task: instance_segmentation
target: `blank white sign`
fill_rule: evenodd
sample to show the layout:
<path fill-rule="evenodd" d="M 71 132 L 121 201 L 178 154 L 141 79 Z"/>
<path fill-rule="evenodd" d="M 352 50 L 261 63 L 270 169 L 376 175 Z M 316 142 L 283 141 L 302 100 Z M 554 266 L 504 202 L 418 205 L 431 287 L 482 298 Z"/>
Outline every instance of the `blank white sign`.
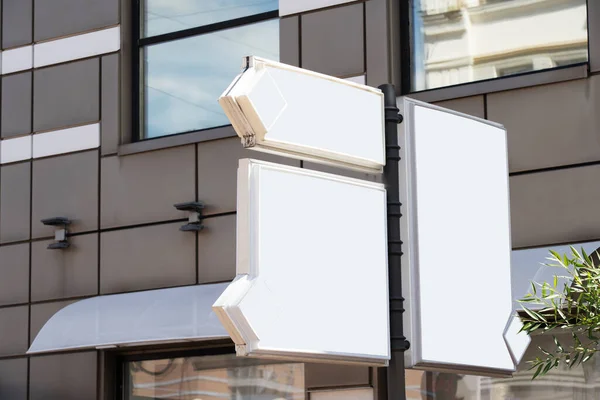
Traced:
<path fill-rule="evenodd" d="M 388 289 L 386 215 L 386 193 L 383 185 L 292 167 L 251 160 L 241 160 L 238 172 L 237 277 L 215 304 L 213 308 L 236 343 L 238 355 L 285 359 L 326 361 L 386 365 L 389 358 Z"/>
<path fill-rule="evenodd" d="M 406 353 L 407 366 L 424 369 L 446 369 L 492 375 L 512 373 L 515 367 L 503 335 L 512 308 L 511 289 L 511 251 L 506 131 L 502 126 L 408 99 L 402 101 L 404 120 L 402 132 L 403 164 L 406 180 L 402 193 L 405 217 L 401 219 L 405 251 L 403 263 L 403 293 L 406 298 L 405 329 L 412 348 Z"/>
<path fill-rule="evenodd" d="M 380 90 L 350 81 L 255 57 L 247 57 L 247 67 L 221 96 L 219 102 L 246 147 L 257 150 L 273 152 L 295 158 L 308 159 L 321 163 L 338 165 L 350 168 L 380 171 L 385 164 L 384 138 L 383 95 Z"/>

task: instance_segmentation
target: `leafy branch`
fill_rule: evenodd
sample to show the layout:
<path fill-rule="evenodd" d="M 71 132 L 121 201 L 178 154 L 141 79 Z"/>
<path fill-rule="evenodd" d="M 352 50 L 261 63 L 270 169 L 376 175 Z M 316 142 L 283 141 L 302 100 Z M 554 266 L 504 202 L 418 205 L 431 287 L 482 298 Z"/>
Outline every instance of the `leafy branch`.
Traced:
<path fill-rule="evenodd" d="M 571 246 L 571 254 L 562 255 L 550 250 L 551 256 L 546 266 L 562 268 L 567 274 L 554 276 L 553 284 L 532 282 L 532 291 L 519 300 L 523 305 L 523 311 L 520 315 L 523 326 L 520 332 L 526 332 L 526 334 L 555 332 L 560 330 L 571 333 L 572 342 L 565 346 L 553 335 L 555 348 L 550 350 L 538 347 L 545 357 L 538 357 L 530 361 L 531 369 L 535 369 L 533 379 L 546 373 L 562 364 L 571 368 L 586 362 L 592 358 L 599 349 L 600 337 L 600 269 L 582 248 L 580 252 Z M 568 279 L 563 287 L 559 288 L 559 279 Z"/>

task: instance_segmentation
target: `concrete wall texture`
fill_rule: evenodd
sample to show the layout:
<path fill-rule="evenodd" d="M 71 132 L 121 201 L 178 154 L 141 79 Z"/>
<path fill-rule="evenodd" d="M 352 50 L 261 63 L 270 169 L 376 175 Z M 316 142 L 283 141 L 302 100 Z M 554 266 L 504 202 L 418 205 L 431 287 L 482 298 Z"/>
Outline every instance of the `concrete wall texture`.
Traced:
<path fill-rule="evenodd" d="M 40 328 L 56 311 L 74 301 L 90 296 L 232 280 L 235 275 L 236 160 L 247 156 L 377 180 L 381 177 L 347 172 L 243 150 L 231 128 L 221 128 L 204 134 L 131 143 L 129 104 L 130 0 L 2 0 L 2 45 L 0 175 L 0 399 L 105 399 L 114 397 L 104 389 L 105 374 L 102 353 L 90 351 L 27 357 L 25 353 Z M 589 4 L 591 68 L 573 73 L 558 72 L 556 78 L 540 75 L 524 82 L 508 79 L 501 83 L 473 83 L 469 89 L 433 91 L 416 97 L 504 124 L 508 128 L 509 145 L 513 248 L 520 248 L 599 239 L 600 167 L 600 79 L 596 74 L 600 67 L 600 40 L 592 34 L 600 28 L 600 6 Z M 397 84 L 402 61 L 398 45 L 398 0 L 328 2 L 328 7 L 280 18 L 281 61 L 343 78 L 365 75 L 366 83 L 373 86 L 392 81 Z M 86 54 L 78 58 L 35 67 L 36 47 L 53 40 L 120 26 L 121 50 Z M 376 385 L 376 373 L 368 368 L 308 365 L 305 379 L 309 389 Z M 68 138 L 69 128 L 98 126 L 99 145 L 60 146 L 49 155 L 36 148 L 42 137 Z M 173 207 L 174 203 L 201 201 L 206 203 L 206 229 L 198 234 L 178 231 L 187 216 Z M 72 219 L 70 249 L 53 252 L 45 248 L 53 239 L 53 228 L 42 225 L 41 219 L 60 216 Z M 33 63 L 17 54 L 34 50 Z M 11 62 L 26 66 L 11 70 Z"/>

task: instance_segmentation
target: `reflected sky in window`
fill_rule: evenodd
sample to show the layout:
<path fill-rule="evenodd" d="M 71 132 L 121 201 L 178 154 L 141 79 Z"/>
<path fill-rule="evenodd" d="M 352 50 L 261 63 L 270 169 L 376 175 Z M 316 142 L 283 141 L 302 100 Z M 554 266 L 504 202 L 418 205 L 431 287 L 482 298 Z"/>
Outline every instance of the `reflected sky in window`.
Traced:
<path fill-rule="evenodd" d="M 248 16 L 278 9 L 278 0 L 144 0 L 143 15 L 143 36 L 147 37 L 172 32 Z"/>
<path fill-rule="evenodd" d="M 216 100 L 241 71 L 242 60 L 244 56 L 253 55 L 275 60 L 279 60 L 279 20 L 268 21 L 150 46 L 144 49 L 145 72 L 145 138 L 150 138 L 178 133 L 190 132 L 230 124 Z"/>
<path fill-rule="evenodd" d="M 514 301 L 514 307 L 521 308 L 520 303 L 516 300 L 520 299 L 531 290 L 531 281 L 538 283 L 542 283 L 546 282 L 552 284 L 555 275 L 565 275 L 565 270 L 558 267 L 551 267 L 544 265 L 550 261 L 546 259 L 551 256 L 549 252 L 551 250 L 558 252 L 560 254 L 571 254 L 570 245 L 563 245 L 521 250 L 516 250 L 512 252 L 512 294 Z M 582 248 L 590 255 L 600 247 L 600 241 L 594 241 L 573 245 L 578 251 Z M 567 279 L 560 279 L 558 287 L 562 288 Z"/>

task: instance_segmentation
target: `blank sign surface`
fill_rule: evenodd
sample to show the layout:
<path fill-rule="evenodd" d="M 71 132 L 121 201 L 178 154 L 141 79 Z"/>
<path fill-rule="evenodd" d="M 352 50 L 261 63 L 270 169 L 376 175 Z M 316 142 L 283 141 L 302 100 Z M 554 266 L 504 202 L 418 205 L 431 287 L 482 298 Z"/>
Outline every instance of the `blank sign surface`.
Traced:
<path fill-rule="evenodd" d="M 250 160 L 240 160 L 238 181 L 237 277 L 215 304 L 214 309 L 237 345 L 238 355 L 349 362 L 384 365 L 389 358 L 389 343 L 387 273 L 386 198 L 383 185 L 290 167 Z"/>
<path fill-rule="evenodd" d="M 402 218 L 405 259 L 403 265 L 404 293 L 408 300 L 405 318 L 411 349 L 406 355 L 409 366 L 426 369 L 450 368 L 456 371 L 464 370 L 484 374 L 501 374 L 513 372 L 515 366 L 503 337 L 507 319 L 511 313 L 510 228 L 506 132 L 501 126 L 414 101 L 404 99 L 404 162 L 406 182 L 403 195 L 406 218 Z"/>
<path fill-rule="evenodd" d="M 248 67 L 234 81 L 221 97 L 219 101 L 237 133 L 243 140 L 244 146 L 257 150 L 283 152 L 288 156 L 324 163 L 339 164 L 351 168 L 379 170 L 385 165 L 383 116 L 383 93 L 378 89 L 257 57 L 247 57 Z"/>

